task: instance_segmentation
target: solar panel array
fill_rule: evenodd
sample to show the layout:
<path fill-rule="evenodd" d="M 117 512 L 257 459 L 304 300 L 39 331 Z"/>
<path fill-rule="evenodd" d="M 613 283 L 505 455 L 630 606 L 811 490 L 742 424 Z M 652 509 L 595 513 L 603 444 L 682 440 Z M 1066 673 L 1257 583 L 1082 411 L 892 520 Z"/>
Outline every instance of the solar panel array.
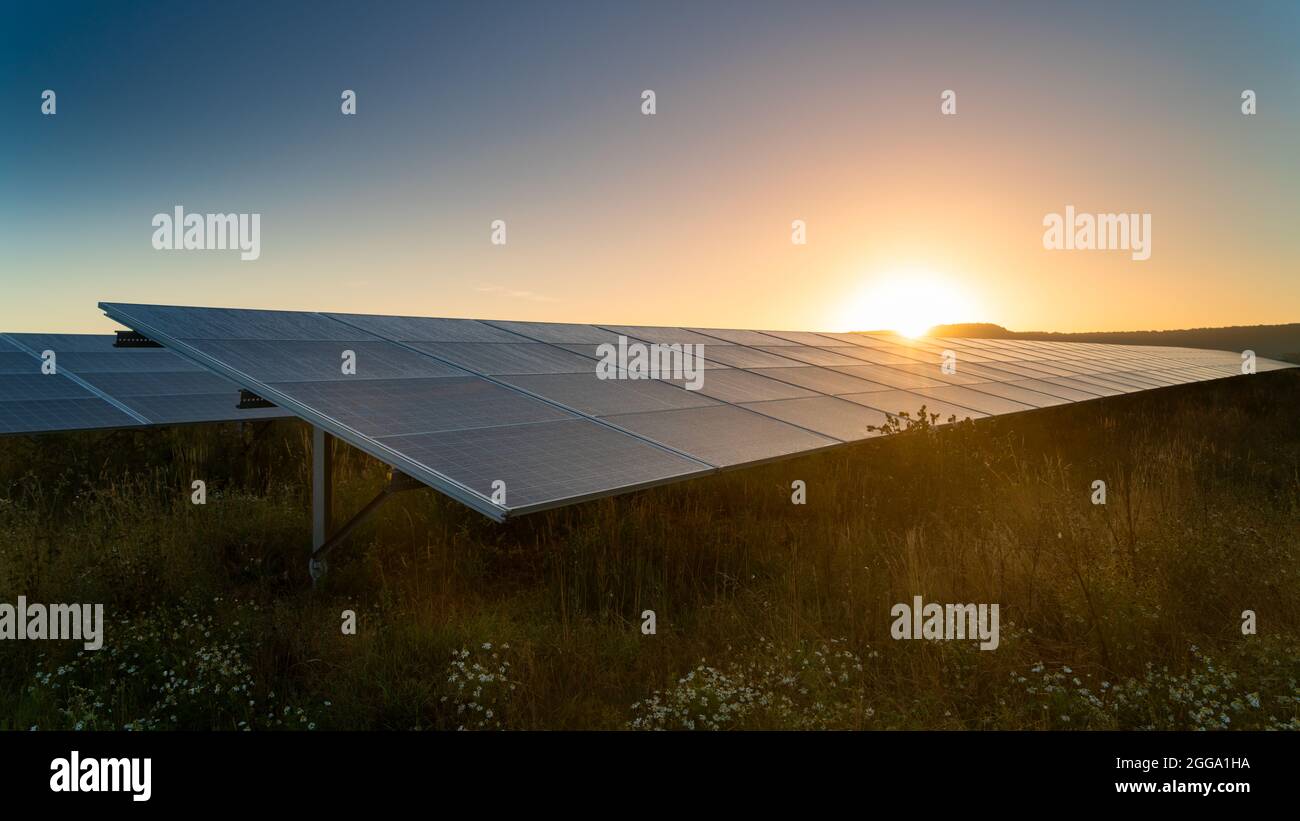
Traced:
<path fill-rule="evenodd" d="M 95 429 L 109 429 L 197 422 L 267 419 L 289 415 L 279 408 L 238 410 L 238 386 L 163 348 L 115 348 L 113 335 L 47 334 L 0 334 L 0 435 Z"/>
<path fill-rule="evenodd" d="M 512 515 L 866 439 L 893 414 L 925 408 L 947 420 L 999 415 L 1242 373 L 1242 358 L 1236 353 L 1178 348 L 982 339 L 911 339 L 881 335 L 573 324 L 179 307 L 102 303 L 108 316 L 265 397 L 345 441 L 498 520 Z M 597 374 L 598 347 L 621 339 L 635 343 L 703 346 L 704 374 L 699 390 L 688 390 L 687 379 L 602 379 Z M 1290 366 L 1260 358 L 1260 371 Z M 506 500 L 492 498 L 503 482 Z M 350 353 L 356 373 L 343 366 Z"/>

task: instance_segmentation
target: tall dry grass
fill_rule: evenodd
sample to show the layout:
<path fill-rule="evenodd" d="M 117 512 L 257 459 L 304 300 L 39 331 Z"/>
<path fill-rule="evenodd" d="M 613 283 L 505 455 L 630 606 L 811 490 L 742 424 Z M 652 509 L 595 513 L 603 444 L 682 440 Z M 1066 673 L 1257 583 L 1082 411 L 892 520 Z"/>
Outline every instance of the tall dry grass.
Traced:
<path fill-rule="evenodd" d="M 490 728 L 761 727 L 802 728 L 1297 727 L 1300 723 L 1300 374 L 1279 372 L 887 437 L 846 449 L 595 502 L 496 525 L 427 490 L 398 496 L 331 558 L 330 575 L 313 591 L 304 572 L 309 543 L 306 432 L 290 421 L 259 432 L 228 426 L 0 441 L 0 600 L 103 602 L 111 622 L 104 652 L 86 653 L 73 643 L 0 642 L 0 726 L 11 728 Z M 893 641 L 889 608 L 918 594 L 933 602 L 999 603 L 1002 646 L 988 653 L 964 642 Z M 383 467 L 346 449 L 341 458 L 337 509 L 355 511 L 383 485 Z M 208 505 L 189 504 L 191 480 L 208 481 Z M 1259 635 L 1241 635 L 1241 612 L 1258 613 Z M 358 635 L 339 632 L 344 609 L 358 613 Z M 808 504 L 791 505 L 792 480 L 807 482 Z M 1107 505 L 1091 504 L 1091 483 L 1107 481 Z M 641 634 L 642 611 L 656 611 L 657 635 Z"/>

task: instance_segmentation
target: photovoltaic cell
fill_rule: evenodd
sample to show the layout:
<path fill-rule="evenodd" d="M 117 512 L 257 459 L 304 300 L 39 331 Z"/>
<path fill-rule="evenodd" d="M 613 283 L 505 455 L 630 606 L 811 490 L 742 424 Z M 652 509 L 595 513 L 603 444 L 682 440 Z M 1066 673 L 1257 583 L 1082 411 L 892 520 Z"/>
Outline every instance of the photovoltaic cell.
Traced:
<path fill-rule="evenodd" d="M 860 440 L 877 434 L 868 430 L 868 426 L 880 426 L 886 422 L 886 415 L 840 398 L 830 397 L 818 397 L 743 404 L 743 407 L 762 414 L 844 442 Z"/>
<path fill-rule="evenodd" d="M 401 342 L 509 343 L 529 341 L 523 337 L 497 328 L 477 320 L 415 317 L 381 316 L 339 313 L 329 313 L 325 315 L 383 338 Z"/>
<path fill-rule="evenodd" d="M 762 333 L 775 337 L 788 343 L 793 343 L 797 345 L 813 347 L 835 345 L 836 342 L 821 334 L 813 332 L 793 331 L 773 331 L 769 330 Z"/>
<path fill-rule="evenodd" d="M 760 401 L 818 396 L 817 392 L 785 381 L 769 378 L 756 371 L 727 368 L 707 373 L 699 390 L 699 394 L 724 402 L 735 404 Z M 813 370 L 808 368 L 788 369 L 799 371 Z M 673 380 L 674 384 L 683 384 L 684 380 Z"/>
<path fill-rule="evenodd" d="M 601 344 L 586 344 L 552 343 L 555 348 L 569 351 L 578 355 L 589 361 L 588 369 L 594 371 L 597 362 L 606 356 L 600 350 Z M 724 368 L 728 366 L 709 361 L 706 356 L 710 351 L 715 350 L 717 346 L 707 346 L 704 350 L 706 358 L 699 366 L 705 369 L 713 369 Z"/>
<path fill-rule="evenodd" d="M 621 427 L 678 450 L 717 467 L 729 467 L 818 449 L 835 444 L 833 440 L 733 405 L 713 406 L 612 416 L 607 419 Z"/>
<path fill-rule="evenodd" d="M 489 427 L 566 419 L 571 415 L 544 402 L 481 379 L 467 376 L 442 378 L 271 383 L 272 388 L 302 403 L 318 409 L 335 420 L 365 436 L 379 437 L 481 427 Z"/>
<path fill-rule="evenodd" d="M 161 368 L 174 372 L 198 372 L 203 369 L 193 363 L 180 360 L 164 351 L 144 349 L 124 356 L 125 351 L 109 352 L 73 352 L 61 353 L 55 350 L 58 370 L 76 374 L 130 372 L 158 372 Z"/>
<path fill-rule="evenodd" d="M 587 419 L 568 420 L 490 428 L 477 428 L 407 436 L 388 437 L 377 440 L 381 445 L 404 454 L 421 464 L 437 465 L 440 473 L 471 492 L 490 498 L 496 480 L 505 481 L 507 507 L 525 509 L 607 494 L 612 487 L 627 490 L 706 473 L 709 467 Z"/>
<path fill-rule="evenodd" d="M 150 394 L 134 396 L 118 396 L 119 401 L 137 413 L 151 420 L 164 420 L 153 424 L 178 424 L 229 421 L 247 421 L 285 417 L 287 413 L 278 408 L 262 408 L 236 409 L 235 395 L 227 390 L 219 393 L 187 394 Z"/>
<path fill-rule="evenodd" d="M 62 399 L 0 401 L 0 434 L 17 434 L 94 429 L 108 429 L 139 426 L 139 421 L 99 398 Z"/>
<path fill-rule="evenodd" d="M 965 408 L 991 415 L 1013 413 L 1032 409 L 1036 406 L 979 391 L 977 386 L 966 387 L 953 385 L 936 388 L 919 388 L 912 391 L 920 395 L 937 399 Z"/>
<path fill-rule="evenodd" d="M 1073 401 L 1085 401 L 1090 398 L 1118 395 L 1125 393 L 1128 389 L 1122 389 L 1095 381 L 1082 376 L 1049 378 L 1041 380 L 1025 380 L 1022 384 L 1045 392 L 1050 391 Z M 1071 391 L 1065 394 L 1061 391 Z"/>
<path fill-rule="evenodd" d="M 899 364 L 918 364 L 917 358 L 913 356 L 902 355 L 876 347 L 862 347 L 853 349 L 845 348 L 837 348 L 836 352 L 848 357 L 867 363 L 892 365 Z"/>
<path fill-rule="evenodd" d="M 418 350 L 476 373 L 496 375 L 571 373 L 595 373 L 597 360 L 553 345 L 540 343 L 429 343 L 415 342 L 410 345 Z"/>
<path fill-rule="evenodd" d="M 635 339 L 650 343 L 669 344 L 700 344 L 709 346 L 723 343 L 715 337 L 711 337 L 682 328 L 646 326 L 601 326 L 610 331 Z"/>
<path fill-rule="evenodd" d="M 33 361 L 36 366 L 31 372 L 5 375 L 0 383 L 4 388 L 4 401 L 15 399 L 41 400 L 84 399 L 96 398 L 93 393 L 65 376 L 57 374 L 49 375 L 39 373 L 39 362 Z"/>
<path fill-rule="evenodd" d="M 215 388 L 220 387 L 229 411 L 232 396 L 238 391 L 232 386 L 222 385 L 221 380 L 209 372 L 199 370 L 175 372 L 138 371 L 78 374 L 83 382 L 106 393 L 131 397 L 170 396 L 180 397 L 213 394 Z"/>
<path fill-rule="evenodd" d="M 756 369 L 752 372 L 809 389 L 824 395 L 836 395 L 889 389 L 888 385 L 867 380 L 831 369 L 816 367 L 802 368 L 770 368 Z"/>
<path fill-rule="evenodd" d="M 933 377 L 895 368 L 887 365 L 861 364 L 850 366 L 832 366 L 828 369 L 893 388 L 906 389 L 947 384 Z"/>
<path fill-rule="evenodd" d="M 758 331 L 746 330 L 694 328 L 687 329 L 704 335 L 735 344 L 761 347 L 766 346 L 789 344 L 796 344 Z"/>
<path fill-rule="evenodd" d="M 538 322 L 493 321 L 488 323 L 498 328 L 510 331 L 533 341 L 555 343 L 589 344 L 618 343 L 618 334 L 589 325 L 566 324 Z"/>
<path fill-rule="evenodd" d="M 718 404 L 713 400 L 697 392 L 689 391 L 659 380 L 635 379 L 601 379 L 593 372 L 578 374 L 525 375 L 502 377 L 503 382 L 590 416 L 602 416 L 614 414 L 676 409 Z"/>
<path fill-rule="evenodd" d="M 1069 404 L 1071 400 L 1055 395 L 1026 387 L 1023 383 L 1001 382 L 985 382 L 970 386 L 971 390 L 1023 404 L 1033 408 L 1042 408 L 1065 404 Z M 991 413 L 997 413 L 1000 411 L 987 411 Z"/>
<path fill-rule="evenodd" d="M 464 370 L 390 342 L 354 340 L 313 341 L 301 340 L 272 341 L 262 340 L 213 340 L 207 343 L 208 349 L 232 367 L 243 372 L 256 370 L 263 379 L 274 382 L 303 381 L 350 381 L 371 379 L 424 378 L 466 375 Z M 349 358 L 355 366 L 355 372 L 344 372 L 344 354 L 349 351 L 354 355 Z"/>
<path fill-rule="evenodd" d="M 795 345 L 791 345 L 784 347 L 768 347 L 759 349 L 772 354 L 787 357 L 810 365 L 847 366 L 856 364 L 860 361 L 853 356 L 845 354 L 829 348 L 818 348 Z M 846 347 L 845 350 L 855 350 Z"/>
<path fill-rule="evenodd" d="M 806 366 L 807 363 L 775 354 L 756 348 L 734 345 L 707 346 L 704 350 L 705 359 L 728 366 L 739 368 L 765 368 Z"/>
<path fill-rule="evenodd" d="M 11 348 L 12 352 L 0 352 L 0 374 L 23 374 L 33 372 L 33 358 L 31 354 L 19 352 Z M 39 371 L 39 361 L 37 361 L 35 369 Z"/>
<path fill-rule="evenodd" d="M 963 385 L 986 381 L 989 377 L 973 375 L 959 365 L 956 371 L 949 373 L 945 373 L 938 362 L 931 364 L 898 364 L 894 366 L 897 370 L 938 381 L 946 385 Z M 1017 376 L 1010 376 L 1007 378 L 1020 378 Z"/>
<path fill-rule="evenodd" d="M 939 422 L 947 422 L 952 415 L 959 421 L 967 418 L 976 419 L 989 415 L 964 405 L 959 405 L 934 397 L 912 392 L 895 390 L 845 395 L 842 399 L 869 407 L 881 412 L 896 415 L 906 412 L 913 420 L 918 418 L 923 406 L 927 415 L 939 413 Z M 931 388 L 917 390 L 937 390 Z"/>
<path fill-rule="evenodd" d="M 305 312 L 215 308 L 192 313 L 185 319 L 193 324 L 186 328 L 187 337 L 193 339 L 234 340 L 238 339 L 344 341 L 368 337 L 351 326 L 320 314 Z M 169 315 L 165 306 L 136 306 L 138 320 L 142 325 L 167 322 Z"/>

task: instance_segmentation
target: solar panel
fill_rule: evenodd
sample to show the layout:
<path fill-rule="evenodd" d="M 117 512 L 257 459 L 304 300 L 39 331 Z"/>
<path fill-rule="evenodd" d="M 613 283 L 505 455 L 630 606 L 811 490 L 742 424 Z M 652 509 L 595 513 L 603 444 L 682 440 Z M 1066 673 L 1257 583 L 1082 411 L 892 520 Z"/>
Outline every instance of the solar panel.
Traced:
<path fill-rule="evenodd" d="M 573 416 L 549 404 L 485 380 L 467 375 L 442 378 L 383 380 L 272 382 L 269 386 L 317 409 L 343 425 L 365 436 L 376 437 L 424 433 L 478 427 L 489 427 L 566 419 Z"/>
<path fill-rule="evenodd" d="M 589 325 L 536 322 L 490 321 L 486 323 L 499 329 L 507 330 L 533 341 L 557 343 L 590 344 L 617 343 L 619 334 Z"/>
<path fill-rule="evenodd" d="M 336 313 L 325 315 L 380 337 L 401 342 L 432 342 L 497 343 L 526 342 L 526 338 L 479 321 L 470 319 L 382 316 Z"/>
<path fill-rule="evenodd" d="M 1082 401 L 1096 397 L 1120 395 L 1128 391 L 1104 384 L 1096 380 L 1090 380 L 1082 375 L 1072 377 L 1058 377 L 1039 380 L 1023 380 L 1017 383 L 1047 393 L 1075 401 Z"/>
<path fill-rule="evenodd" d="M 80 399 L 6 400 L 0 402 L 0 434 L 23 434 L 94 429 L 110 429 L 136 426 L 140 424 L 136 418 L 97 397 Z"/>
<path fill-rule="evenodd" d="M 1012 413 L 1240 373 L 1237 354 L 1184 349 L 996 340 L 909 340 L 895 336 L 329 314 L 105 304 L 106 314 L 204 368 L 231 379 L 377 458 L 498 520 L 509 516 L 869 438 L 893 415 L 920 411 L 962 419 Z M 599 346 L 621 338 L 651 345 L 701 345 L 709 366 L 695 391 L 682 374 L 655 379 L 599 378 Z M 356 353 L 357 373 L 339 371 L 340 352 Z M 160 386 L 141 379 L 132 386 L 136 400 Z M 177 391 L 202 395 L 197 386 L 178 383 Z M 1259 370 L 1289 366 L 1258 359 Z"/>
<path fill-rule="evenodd" d="M 1025 380 L 1016 382 L 982 382 L 971 387 L 980 392 L 1009 399 L 1038 408 L 1046 407 L 1094 398 L 1098 398 L 1100 394 L 1089 394 L 1074 390 L 1074 396 L 1063 395 L 1064 389 L 1033 380 Z"/>
<path fill-rule="evenodd" d="M 588 373 L 508 376 L 502 378 L 505 383 L 591 416 L 677 409 L 717 404 L 716 400 L 663 381 L 640 379 L 602 379 L 595 373 L 594 364 Z"/>
<path fill-rule="evenodd" d="M 991 415 L 1013 413 L 1032 409 L 1038 406 L 980 391 L 977 386 L 967 387 L 951 385 L 941 387 L 917 388 L 913 392 L 919 395 L 944 401 L 963 408 Z"/>
<path fill-rule="evenodd" d="M 618 334 L 624 335 L 630 338 L 652 343 L 667 344 L 695 344 L 716 345 L 721 344 L 721 340 L 697 332 L 682 328 L 647 326 L 599 326 L 605 329 Z"/>
<path fill-rule="evenodd" d="M 797 344 L 759 331 L 730 329 L 686 328 L 688 330 L 709 337 L 739 345 L 757 346 L 790 345 Z"/>
<path fill-rule="evenodd" d="M 445 361 L 469 370 L 490 375 L 548 374 L 559 373 L 591 373 L 594 368 L 594 358 L 546 343 L 519 342 L 515 343 L 429 342 L 411 342 L 411 347 Z"/>
<path fill-rule="evenodd" d="M 881 410 L 868 408 L 851 401 L 849 397 L 841 398 L 821 396 L 813 398 L 784 400 L 756 403 L 748 403 L 741 406 L 758 413 L 783 421 L 843 442 L 856 441 L 876 435 L 868 428 L 885 424 L 887 417 Z"/>
<path fill-rule="evenodd" d="M 371 379 L 422 378 L 462 375 L 462 370 L 387 341 L 353 339 L 324 341 L 304 340 L 210 340 L 207 347 L 237 369 L 257 368 L 267 381 L 346 381 Z M 351 367 L 345 371 L 345 355 L 349 351 Z"/>
<path fill-rule="evenodd" d="M 814 347 L 837 344 L 834 340 L 819 333 L 798 331 L 776 331 L 768 330 L 762 332 L 781 340 L 785 343 L 793 343 L 800 346 L 810 346 Z"/>
<path fill-rule="evenodd" d="M 704 347 L 704 355 L 706 359 L 726 366 L 740 368 L 805 367 L 808 363 L 782 356 L 759 349 L 737 345 L 722 344 Z"/>
<path fill-rule="evenodd" d="M 836 395 L 890 389 L 889 385 L 864 379 L 835 370 L 818 367 L 807 367 L 803 368 L 769 368 L 753 369 L 753 373 L 761 374 L 772 379 L 779 380 L 827 395 Z"/>
<path fill-rule="evenodd" d="M 859 360 L 853 356 L 842 353 L 832 349 L 794 345 L 784 347 L 770 346 L 759 349 L 769 353 L 789 358 L 812 365 L 847 366 L 858 364 Z M 857 350 L 847 348 L 845 350 Z"/>
<path fill-rule="evenodd" d="M 932 396 L 924 395 L 918 392 L 892 390 L 843 395 L 843 399 L 865 406 L 886 414 L 897 415 L 908 413 L 913 420 L 919 418 L 919 409 L 924 407 L 927 415 L 938 414 L 940 422 L 947 422 L 951 416 L 959 420 L 980 418 L 990 414 L 966 405 L 961 405 Z M 916 390 L 939 390 L 932 388 L 924 388 Z"/>
<path fill-rule="evenodd" d="M 608 418 L 622 428 L 691 455 L 716 467 L 727 467 L 763 461 L 802 452 L 808 452 L 836 444 L 834 440 L 785 423 L 746 408 L 724 405 L 618 415 Z"/>
<path fill-rule="evenodd" d="M 770 378 L 758 372 L 732 368 L 714 370 L 707 374 L 698 392 L 704 396 L 732 404 L 780 399 L 811 397 L 818 395 L 815 391 L 793 384 L 788 380 Z M 790 370 L 804 371 L 813 369 L 799 368 Z M 778 374 L 786 369 L 775 369 Z"/>
<path fill-rule="evenodd" d="M 892 388 L 910 389 L 915 387 L 938 386 L 947 384 L 932 376 L 903 371 L 888 365 L 868 364 L 849 366 L 830 366 L 830 370 L 854 376 L 870 382 L 885 385 Z"/>
<path fill-rule="evenodd" d="M 114 335 L 46 334 L 0 334 L 0 434 L 26 434 L 77 430 L 108 429 L 197 422 L 251 420 L 288 416 L 287 412 L 277 408 L 238 410 L 238 386 L 163 348 L 114 348 Z M 42 372 L 44 353 L 53 352 L 51 373 Z"/>
<path fill-rule="evenodd" d="M 455 497 L 454 487 L 460 487 L 479 497 L 490 498 L 495 482 L 504 482 L 508 509 L 523 511 L 551 506 L 559 499 L 569 503 L 609 494 L 613 487 L 623 491 L 706 473 L 709 467 L 592 421 L 576 418 L 550 422 L 496 427 L 482 427 L 382 439 L 380 445 L 406 457 L 412 465 L 437 465 L 443 480 L 433 485 Z M 454 483 L 450 489 L 441 483 L 445 479 Z M 465 502 L 478 509 L 481 503 Z"/>

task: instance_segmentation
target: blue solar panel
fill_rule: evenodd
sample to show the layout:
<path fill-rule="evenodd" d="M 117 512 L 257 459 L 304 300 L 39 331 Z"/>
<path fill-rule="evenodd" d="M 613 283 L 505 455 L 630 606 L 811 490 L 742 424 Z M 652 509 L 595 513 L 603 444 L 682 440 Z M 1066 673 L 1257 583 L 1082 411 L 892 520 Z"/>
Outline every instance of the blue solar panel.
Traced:
<path fill-rule="evenodd" d="M 68 398 L 0 401 L 0 434 L 24 434 L 91 429 L 108 429 L 139 426 L 138 420 L 97 397 L 87 398 Z"/>
<path fill-rule="evenodd" d="M 289 415 L 279 408 L 238 410 L 239 386 L 163 348 L 116 348 L 114 336 L 66 334 L 0 334 L 0 434 L 36 433 L 70 430 L 104 429 L 199 422 L 269 419 Z M 52 351 L 52 372 L 44 372 L 44 353 Z"/>
<path fill-rule="evenodd" d="M 1126 346 L 1005 344 L 988 340 L 909 340 L 893 336 L 325 314 L 103 304 L 108 315 L 217 374 L 232 378 L 317 426 L 494 519 L 867 438 L 893 414 L 939 413 L 941 421 L 1005 414 L 1230 374 L 1236 362 L 1229 353 Z M 710 365 L 693 391 L 684 378 L 634 379 L 625 371 L 603 379 L 597 369 L 598 347 L 622 337 L 654 345 L 700 344 Z M 335 360 L 342 346 L 356 346 L 358 374 L 339 374 Z M 948 349 L 958 352 L 958 368 L 944 368 Z M 494 485 L 504 481 L 506 499 L 493 499 Z"/>

